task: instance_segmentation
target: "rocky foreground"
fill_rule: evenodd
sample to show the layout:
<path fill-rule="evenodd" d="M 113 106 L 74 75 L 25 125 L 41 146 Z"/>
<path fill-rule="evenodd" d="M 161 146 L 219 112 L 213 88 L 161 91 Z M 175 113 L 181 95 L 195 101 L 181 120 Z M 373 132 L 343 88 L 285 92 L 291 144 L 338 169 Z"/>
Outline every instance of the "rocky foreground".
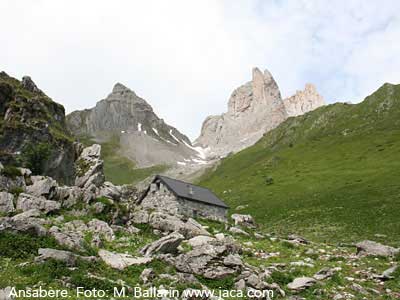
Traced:
<path fill-rule="evenodd" d="M 200 299 L 189 295 L 187 291 L 202 290 L 226 290 L 243 291 L 244 299 L 249 292 L 255 296 L 257 291 L 271 291 L 271 299 L 400 299 L 398 262 L 400 258 L 398 249 L 372 241 L 364 241 L 351 245 L 333 245 L 314 243 L 296 235 L 280 237 L 258 227 L 251 216 L 235 213 L 226 224 L 171 215 L 164 211 L 147 210 L 136 203 L 140 192 L 129 186 L 116 186 L 104 180 L 103 163 L 100 159 L 100 146 L 94 145 L 82 150 L 76 165 L 76 175 L 75 186 L 62 186 L 50 177 L 32 175 L 28 169 L 11 170 L 6 166 L 0 165 L 0 269 L 0 299 L 12 299 L 9 294 L 13 286 L 20 290 L 41 288 L 48 289 L 64 288 L 72 291 L 77 287 L 108 290 L 118 287 L 132 292 L 136 286 L 181 290 L 181 299 Z M 202 299 L 219 299 L 215 296 L 208 296 Z"/>

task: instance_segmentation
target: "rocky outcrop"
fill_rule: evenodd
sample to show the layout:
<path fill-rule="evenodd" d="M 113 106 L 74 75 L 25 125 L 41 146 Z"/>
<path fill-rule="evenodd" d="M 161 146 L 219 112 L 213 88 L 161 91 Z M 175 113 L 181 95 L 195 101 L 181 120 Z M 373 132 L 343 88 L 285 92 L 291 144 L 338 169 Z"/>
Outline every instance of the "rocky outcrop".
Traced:
<path fill-rule="evenodd" d="M 302 115 L 319 107 L 325 105 L 323 97 L 317 92 L 316 87 L 312 84 L 307 83 L 305 87 L 304 91 L 297 91 L 294 95 L 283 100 L 285 108 L 287 113 L 289 117 Z"/>
<path fill-rule="evenodd" d="M 67 251 L 53 249 L 47 248 L 40 248 L 38 251 L 39 257 L 38 255 L 35 259 L 36 262 L 44 262 L 48 260 L 54 260 L 64 262 L 66 265 L 71 266 L 75 266 L 77 261 L 77 260 L 81 260 L 89 262 L 94 262 L 98 259 L 97 258 L 92 256 L 90 257 L 77 255 L 71 252 Z"/>
<path fill-rule="evenodd" d="M 357 250 L 357 254 L 360 255 L 371 255 L 387 257 L 389 256 L 393 256 L 400 252 L 400 250 L 390 246 L 383 245 L 379 243 L 372 241 L 366 240 L 356 244 Z"/>
<path fill-rule="evenodd" d="M 184 239 L 184 236 L 179 233 L 175 232 L 162 238 L 148 245 L 147 245 L 140 251 L 144 256 L 149 257 L 159 253 L 176 253 L 177 249 L 180 244 Z"/>
<path fill-rule="evenodd" d="M 274 128 L 286 119 L 287 115 L 278 86 L 270 73 L 266 70 L 262 72 L 257 68 L 253 68 L 252 81 L 241 86 L 234 91 L 231 96 L 228 103 L 228 112 L 221 115 L 208 117 L 203 123 L 200 136 L 194 144 L 207 148 L 214 154 L 223 156 L 231 152 L 236 152 L 255 143 L 265 132 Z"/>
<path fill-rule="evenodd" d="M 65 111 L 63 106 L 53 101 L 40 90 L 30 78 L 25 76 L 21 82 L 1 71 L 0 77 L 0 161 L 6 164 L 14 164 L 19 163 L 30 168 L 34 173 L 48 175 L 63 183 L 69 184 L 73 182 L 74 174 L 74 162 L 76 158 L 76 146 L 67 128 L 65 118 Z"/>
<path fill-rule="evenodd" d="M 234 153 L 252 145 L 262 137 L 267 132 L 276 127 L 290 116 L 300 115 L 312 110 L 324 104 L 322 97 L 316 91 L 315 87 L 308 83 L 304 91 L 298 91 L 295 95 L 284 100 L 282 100 L 280 91 L 277 84 L 271 74 L 268 70 L 261 72 L 258 68 L 254 68 L 252 72 L 252 80 L 234 90 L 228 102 L 228 111 L 221 115 L 207 117 L 202 126 L 201 133 L 194 144 L 206 148 L 206 152 L 209 157 L 224 156 L 232 152 Z"/>
<path fill-rule="evenodd" d="M 0 192 L 0 212 L 3 213 L 9 213 L 14 211 L 15 210 L 13 201 L 14 199 L 14 195 L 10 193 L 6 192 Z"/>
<path fill-rule="evenodd" d="M 101 249 L 98 253 L 100 257 L 106 264 L 115 269 L 122 270 L 126 268 L 127 267 L 134 265 L 143 265 L 148 263 L 152 261 L 152 258 L 146 257 L 134 257 L 130 255 L 121 253 L 116 253 Z"/>
<path fill-rule="evenodd" d="M 101 145 L 95 144 L 91 146 L 84 149 L 76 162 L 76 174 L 75 185 L 81 188 L 88 189 L 92 184 L 96 187 L 100 186 L 104 183 L 105 179 L 103 168 L 103 162 L 100 158 L 101 152 Z"/>
<path fill-rule="evenodd" d="M 67 116 L 68 126 L 72 132 L 78 136 L 82 135 L 91 136 L 96 140 L 103 141 L 107 140 L 107 137 L 117 136 L 119 141 L 120 150 L 120 154 L 136 162 L 137 167 L 146 167 L 154 165 L 184 163 L 195 163 L 193 159 L 197 160 L 201 159 L 197 150 L 192 147 L 189 139 L 175 128 L 167 124 L 155 114 L 152 108 L 145 100 L 141 98 L 133 91 L 121 84 L 117 83 L 110 94 L 103 100 L 99 101 L 94 108 L 73 112 Z"/>

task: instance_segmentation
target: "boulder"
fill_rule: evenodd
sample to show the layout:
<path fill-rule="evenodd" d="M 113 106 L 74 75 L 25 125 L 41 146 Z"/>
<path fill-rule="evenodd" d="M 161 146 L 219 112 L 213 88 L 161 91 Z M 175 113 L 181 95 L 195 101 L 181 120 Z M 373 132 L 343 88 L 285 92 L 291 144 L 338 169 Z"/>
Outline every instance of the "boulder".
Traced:
<path fill-rule="evenodd" d="M 84 260 L 90 262 L 94 262 L 97 258 L 93 256 L 89 257 L 85 256 L 80 256 L 68 251 L 65 251 L 47 248 L 40 248 L 38 251 L 39 256 L 35 258 L 36 263 L 37 262 L 43 262 L 52 259 L 66 263 L 69 266 L 75 266 L 78 259 Z"/>
<path fill-rule="evenodd" d="M 92 232 L 93 234 L 98 235 L 105 238 L 108 241 L 112 241 L 115 239 L 115 235 L 113 229 L 105 222 L 100 220 L 94 219 L 87 224 L 88 230 Z"/>
<path fill-rule="evenodd" d="M 188 244 L 192 247 L 196 247 L 201 246 L 208 243 L 215 241 L 216 239 L 212 237 L 208 236 L 204 236 L 200 235 L 192 238 L 188 240 Z"/>
<path fill-rule="evenodd" d="M 236 273 L 236 271 L 230 268 L 223 266 L 213 266 L 208 268 L 203 272 L 202 276 L 209 279 L 222 279 L 228 276 Z"/>
<path fill-rule="evenodd" d="M 152 281 L 155 277 L 156 275 L 152 268 L 145 268 L 142 272 L 139 278 L 140 278 L 141 282 L 143 282 L 145 284 Z"/>
<path fill-rule="evenodd" d="M 356 244 L 357 250 L 357 255 L 367 255 L 382 256 L 387 257 L 396 255 L 400 250 L 393 247 L 384 245 L 373 241 L 365 240 Z"/>
<path fill-rule="evenodd" d="M 152 261 L 152 258 L 146 257 L 134 257 L 130 255 L 121 253 L 115 253 L 102 249 L 98 251 L 98 253 L 101 259 L 108 265 L 113 268 L 120 270 L 122 270 L 129 266 L 134 265 L 143 265 L 148 263 Z"/>
<path fill-rule="evenodd" d="M 326 267 L 322 269 L 315 274 L 314 274 L 313 278 L 317 280 L 323 280 L 329 278 L 333 276 L 336 270 L 337 269 L 328 268 L 330 267 Z"/>
<path fill-rule="evenodd" d="M 307 288 L 310 287 L 316 283 L 316 281 L 314 278 L 306 277 L 298 277 L 300 278 L 295 278 L 292 282 L 287 285 L 287 287 L 291 290 L 302 290 Z"/>
<path fill-rule="evenodd" d="M 243 263 L 240 256 L 237 254 L 230 254 L 224 258 L 223 263 L 225 266 L 232 267 L 239 267 L 243 266 Z"/>
<path fill-rule="evenodd" d="M 68 247 L 70 249 L 84 250 L 84 240 L 81 234 L 74 231 L 69 231 L 64 228 L 63 229 L 63 230 L 56 226 L 52 226 L 49 231 L 49 234 L 54 237 L 58 244 Z"/>
<path fill-rule="evenodd" d="M 47 232 L 46 228 L 43 226 L 45 222 L 41 219 L 32 217 L 30 216 L 32 212 L 39 212 L 35 210 L 31 210 L 29 211 L 15 216 L 10 218 L 4 218 L 0 219 L 0 232 L 6 230 L 14 232 L 18 232 L 31 233 L 38 236 L 46 236 Z"/>
<path fill-rule="evenodd" d="M 0 300 L 9 300 L 16 299 L 9 294 L 12 292 L 12 287 L 7 287 L 3 289 L 0 289 Z"/>
<path fill-rule="evenodd" d="M 229 232 L 230 232 L 234 234 L 239 234 L 247 236 L 250 236 L 248 235 L 250 234 L 245 231 L 237 227 L 231 227 L 230 229 L 229 227 Z"/>
<path fill-rule="evenodd" d="M 140 252 L 146 257 L 148 257 L 161 253 L 176 253 L 177 249 L 180 244 L 184 239 L 184 236 L 177 232 L 175 232 L 162 238 L 150 244 L 145 246 Z"/>
<path fill-rule="evenodd" d="M 309 241 L 302 237 L 298 235 L 292 234 L 288 236 L 288 241 L 294 244 L 301 244 L 306 245 L 304 244 L 309 244 Z"/>
<path fill-rule="evenodd" d="M 62 207 L 61 206 L 59 202 L 48 200 L 30 195 L 28 194 L 22 193 L 18 196 L 17 203 L 17 209 L 21 209 L 19 210 L 25 211 L 33 209 L 37 209 L 45 213 L 47 213 L 58 210 Z"/>
<path fill-rule="evenodd" d="M 79 157 L 76 162 L 76 174 L 75 185 L 82 188 L 87 189 L 92 185 L 99 187 L 104 183 L 105 179 L 103 169 L 103 162 L 100 158 L 101 146 L 97 144 L 91 146 L 84 149 Z"/>
<path fill-rule="evenodd" d="M 255 228 L 256 226 L 256 224 L 252 216 L 250 215 L 238 214 L 234 214 L 230 217 L 234 220 L 235 226 L 239 226 L 238 225 L 251 228 Z"/>
<path fill-rule="evenodd" d="M 103 197 L 105 197 L 111 199 L 116 200 L 120 199 L 121 195 L 121 188 L 114 185 L 110 182 L 104 182 L 99 191 L 98 196 Z"/>
<path fill-rule="evenodd" d="M 138 209 L 134 211 L 133 211 L 130 216 L 131 218 L 130 222 L 137 224 L 145 224 L 149 223 L 150 215 L 146 210 L 142 209 Z"/>
<path fill-rule="evenodd" d="M 14 211 L 15 210 L 13 201 L 14 199 L 14 195 L 10 193 L 6 192 L 0 192 L 0 212 L 3 213 L 10 213 Z"/>
<path fill-rule="evenodd" d="M 378 278 L 382 280 L 387 280 L 394 279 L 394 278 L 393 274 L 397 271 L 398 267 L 397 265 L 391 267 L 390 268 L 385 270 Z"/>
<path fill-rule="evenodd" d="M 26 189 L 26 193 L 32 195 L 36 197 L 40 197 L 42 196 L 48 199 L 53 199 L 53 198 L 56 194 L 56 189 L 58 185 L 56 181 L 53 179 L 49 177 L 41 177 L 41 175 L 39 180 L 34 180 L 32 185 L 27 186 Z M 33 176 L 33 178 L 38 178 L 35 176 Z"/>
<path fill-rule="evenodd" d="M 173 232 L 177 231 L 184 235 L 187 238 L 191 238 L 195 236 L 202 235 L 210 235 L 200 224 L 193 219 L 190 218 L 189 220 L 185 222 L 175 216 L 170 215 L 159 212 L 155 212 L 150 215 L 149 223 L 153 228 L 161 230 L 163 232 Z"/>

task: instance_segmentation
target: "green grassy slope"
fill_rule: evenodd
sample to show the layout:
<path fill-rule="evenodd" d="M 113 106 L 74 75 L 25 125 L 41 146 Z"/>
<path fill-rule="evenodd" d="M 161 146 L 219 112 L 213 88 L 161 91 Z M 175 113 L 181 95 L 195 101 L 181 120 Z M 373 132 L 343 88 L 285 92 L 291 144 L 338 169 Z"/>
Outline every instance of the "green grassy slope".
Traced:
<path fill-rule="evenodd" d="M 400 246 L 400 85 L 386 84 L 358 105 L 335 104 L 324 107 L 300 117 L 290 118 L 274 130 L 265 135 L 257 144 L 223 160 L 220 166 L 214 171 L 201 177 L 200 183 L 212 189 L 232 207 L 232 214 L 237 205 L 248 205 L 242 212 L 251 214 L 262 224 L 270 230 L 285 233 L 295 232 L 321 241 L 356 241 L 362 238 L 378 239 L 373 235 L 378 233 L 387 235 L 386 241 Z"/>
<path fill-rule="evenodd" d="M 165 170 L 168 166 L 160 165 L 144 168 L 136 168 L 135 163 L 129 159 L 120 154 L 119 137 L 116 135 L 112 136 L 105 142 L 100 143 L 102 147 L 101 155 L 104 162 L 104 173 L 107 180 L 117 185 L 128 184 L 134 184 L 149 177 L 149 176 L 157 174 Z M 78 140 L 86 146 L 90 146 L 96 142 L 89 137 L 80 136 Z"/>

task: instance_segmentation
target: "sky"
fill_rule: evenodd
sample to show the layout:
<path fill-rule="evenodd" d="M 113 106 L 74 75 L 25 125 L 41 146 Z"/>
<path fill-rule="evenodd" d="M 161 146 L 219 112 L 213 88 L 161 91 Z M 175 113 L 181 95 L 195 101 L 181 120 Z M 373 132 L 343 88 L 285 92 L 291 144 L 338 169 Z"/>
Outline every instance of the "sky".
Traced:
<path fill-rule="evenodd" d="M 0 69 L 17 78 L 28 74 L 46 94 L 65 106 L 67 113 L 80 109 L 90 108 L 110 93 L 114 84 L 120 82 L 148 101 L 159 116 L 192 139 L 198 136 L 204 119 L 208 116 L 226 112 L 228 100 L 233 90 L 251 79 L 251 68 L 269 69 L 277 82 L 284 98 L 290 96 L 309 82 L 314 84 L 327 103 L 339 101 L 359 102 L 386 82 L 400 83 L 400 0 L 349 0 L 345 1 L 305 0 L 263 0 L 259 1 L 245 0 L 170 0 L 166 1 L 106 0 L 0 0 Z"/>

